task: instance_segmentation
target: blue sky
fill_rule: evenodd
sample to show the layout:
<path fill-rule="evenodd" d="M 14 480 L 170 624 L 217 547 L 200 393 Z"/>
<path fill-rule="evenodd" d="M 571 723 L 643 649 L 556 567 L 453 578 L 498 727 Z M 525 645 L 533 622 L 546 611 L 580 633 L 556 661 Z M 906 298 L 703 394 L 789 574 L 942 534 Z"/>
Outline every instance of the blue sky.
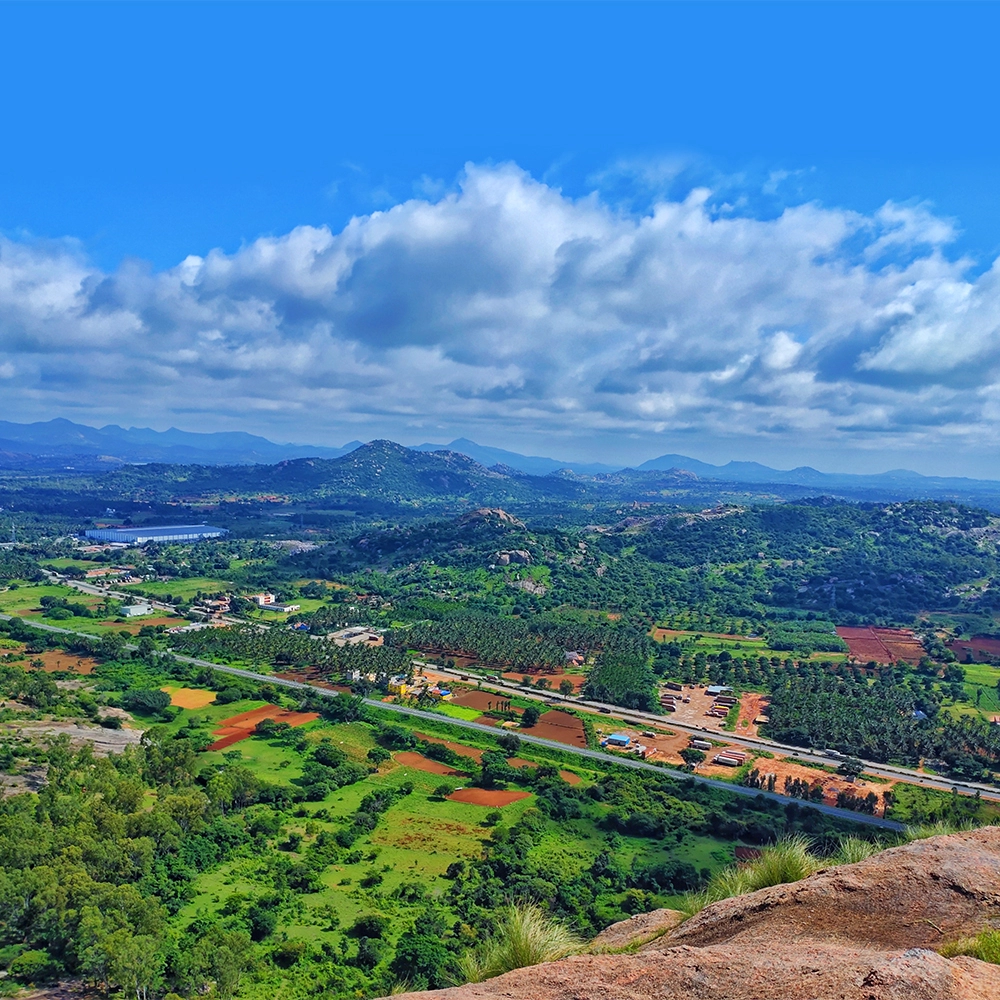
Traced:
<path fill-rule="evenodd" d="M 228 4 L 2 5 L 5 101 L 0 106 L 0 389 L 7 419 L 70 419 L 204 430 L 243 428 L 279 439 L 331 443 L 380 435 L 408 442 L 459 437 L 568 458 L 640 460 L 667 451 L 864 471 L 906 466 L 930 472 L 1000 475 L 997 435 L 1000 340 L 993 261 L 1000 255 L 1000 133 L 992 69 L 1000 9 L 988 4 L 450 4 Z"/>

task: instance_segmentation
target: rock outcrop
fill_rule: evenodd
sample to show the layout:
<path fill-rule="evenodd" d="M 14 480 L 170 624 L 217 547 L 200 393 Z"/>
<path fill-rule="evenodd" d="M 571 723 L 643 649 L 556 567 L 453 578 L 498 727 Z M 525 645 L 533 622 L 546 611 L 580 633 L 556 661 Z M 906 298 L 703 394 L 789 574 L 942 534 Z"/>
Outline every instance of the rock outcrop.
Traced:
<path fill-rule="evenodd" d="M 501 508 L 482 507 L 466 513 L 458 519 L 458 524 L 467 524 L 477 521 L 484 521 L 502 524 L 517 528 L 525 528 L 525 523 Z"/>
<path fill-rule="evenodd" d="M 946 943 L 989 927 L 1000 928 L 1000 827 L 991 827 L 969 833 L 933 838 L 885 851 L 860 863 L 821 871 L 808 879 L 713 904 L 688 921 L 628 954 L 588 954 L 513 972 L 493 980 L 431 993 L 406 994 L 413 1000 L 695 1000 L 999 1000 L 1000 967 L 966 957 L 946 959 L 935 951 Z M 634 946 L 645 931 L 625 921 L 602 933 L 607 948 Z M 645 915 L 649 927 L 675 918 Z"/>
<path fill-rule="evenodd" d="M 594 938 L 589 947 L 590 953 L 615 952 L 633 949 L 659 938 L 669 931 L 677 927 L 683 920 L 683 914 L 677 910 L 661 909 L 646 913 L 637 914 L 629 919 L 610 925 Z"/>

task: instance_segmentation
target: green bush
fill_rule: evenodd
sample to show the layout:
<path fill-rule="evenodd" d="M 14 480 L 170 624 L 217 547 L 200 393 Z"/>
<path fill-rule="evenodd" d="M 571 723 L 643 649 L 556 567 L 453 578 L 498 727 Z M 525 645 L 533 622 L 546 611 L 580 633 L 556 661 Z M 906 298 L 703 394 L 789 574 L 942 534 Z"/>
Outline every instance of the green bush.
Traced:
<path fill-rule="evenodd" d="M 62 969 L 44 948 L 22 952 L 11 961 L 8 970 L 12 979 L 25 984 L 49 982 L 59 977 Z"/>
<path fill-rule="evenodd" d="M 161 712 L 170 705 L 171 697 L 167 692 L 156 690 L 132 690 L 125 693 L 122 698 L 123 707 L 129 710 L 150 714 Z"/>

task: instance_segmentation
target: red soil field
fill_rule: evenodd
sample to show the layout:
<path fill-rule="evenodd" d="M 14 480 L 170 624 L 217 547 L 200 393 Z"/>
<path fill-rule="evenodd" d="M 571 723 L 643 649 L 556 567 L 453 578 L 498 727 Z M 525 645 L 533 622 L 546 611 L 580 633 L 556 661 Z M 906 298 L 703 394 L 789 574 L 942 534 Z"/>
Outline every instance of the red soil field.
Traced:
<path fill-rule="evenodd" d="M 524 731 L 532 735 L 575 746 L 586 747 L 586 739 L 582 722 L 576 717 L 560 710 L 550 710 L 542 715 L 536 725 Z"/>
<path fill-rule="evenodd" d="M 477 788 L 464 788 L 456 791 L 448 796 L 449 800 L 492 807 L 502 807 L 531 796 L 529 792 L 492 790 Z"/>
<path fill-rule="evenodd" d="M 896 661 L 902 661 L 914 664 L 918 663 L 925 651 L 911 630 L 866 626 L 862 627 L 837 627 L 837 634 L 847 643 L 851 657 L 862 662 L 872 661 L 886 664 Z"/>
<path fill-rule="evenodd" d="M 960 660 L 965 658 L 967 653 L 971 652 L 974 659 L 980 659 L 980 653 L 984 653 L 990 656 L 1000 656 L 1000 639 L 978 636 L 974 636 L 968 640 L 955 640 L 947 644 Z"/>
<path fill-rule="evenodd" d="M 767 707 L 768 701 L 767 696 L 753 692 L 749 692 L 742 694 L 736 732 L 742 735 L 757 736 L 758 727 L 753 722 L 758 716 L 767 714 Z"/>
<path fill-rule="evenodd" d="M 221 750 L 250 736 L 258 723 L 267 717 L 277 722 L 284 722 L 294 727 L 303 725 L 320 717 L 318 713 L 289 711 L 271 704 L 233 716 L 225 720 L 212 732 L 220 738 L 206 749 L 211 750 Z"/>
<path fill-rule="evenodd" d="M 549 690 L 557 691 L 562 681 L 567 680 L 573 684 L 575 693 L 579 692 L 586 682 L 586 675 L 543 671 L 535 669 L 529 669 L 521 671 L 505 672 L 502 676 L 508 680 L 520 682 L 524 676 L 540 677 L 544 676 L 549 682 Z"/>
<path fill-rule="evenodd" d="M 415 733 L 419 738 L 426 741 L 443 745 L 448 747 L 460 755 L 469 757 L 480 763 L 484 750 L 466 746 L 459 743 L 451 742 L 422 733 Z M 506 760 L 511 766 L 517 768 L 538 766 L 536 762 L 517 757 L 511 757 Z M 578 785 L 582 780 L 578 775 L 567 771 L 559 771 L 560 775 L 571 785 Z M 396 753 L 396 759 L 401 760 L 403 755 Z M 419 753 L 411 756 L 420 757 Z M 410 766 L 419 766 L 414 763 Z"/>
<path fill-rule="evenodd" d="M 898 782 L 894 780 L 875 783 L 860 778 L 854 782 L 849 782 L 838 775 L 820 771 L 797 764 L 781 756 L 771 759 L 759 758 L 753 766 L 762 774 L 774 773 L 777 779 L 775 790 L 780 793 L 784 791 L 784 779 L 788 777 L 806 782 L 811 786 L 821 783 L 824 790 L 824 804 L 835 805 L 838 792 L 843 791 L 862 797 L 873 791 L 879 798 L 876 814 L 881 816 L 883 809 L 882 792 L 893 788 Z M 707 763 L 698 766 L 697 773 L 713 777 L 731 777 L 735 768 Z M 712 756 L 721 751 L 713 751 Z"/>
<path fill-rule="evenodd" d="M 459 706 L 472 708 L 483 712 L 500 710 L 500 706 L 507 704 L 511 697 L 486 691 L 472 690 L 461 693 L 452 698 L 451 702 Z M 514 712 L 520 713 L 522 710 L 518 708 L 513 708 Z"/>
<path fill-rule="evenodd" d="M 42 668 L 44 672 L 52 673 L 62 671 L 69 671 L 81 675 L 91 675 L 96 665 L 96 661 L 86 657 L 82 657 L 58 650 L 49 650 L 42 653 L 29 655 L 29 660 L 40 660 L 44 663 Z"/>
<path fill-rule="evenodd" d="M 396 753 L 394 758 L 398 763 L 429 773 L 441 775 L 466 777 L 459 772 L 440 762 L 429 759 L 416 752 L 405 751 Z"/>
<path fill-rule="evenodd" d="M 308 682 L 312 685 L 326 689 L 344 693 L 352 694 L 350 686 L 329 683 L 322 679 L 324 675 L 314 668 L 308 668 L 298 671 L 275 672 L 276 677 L 301 682 Z"/>

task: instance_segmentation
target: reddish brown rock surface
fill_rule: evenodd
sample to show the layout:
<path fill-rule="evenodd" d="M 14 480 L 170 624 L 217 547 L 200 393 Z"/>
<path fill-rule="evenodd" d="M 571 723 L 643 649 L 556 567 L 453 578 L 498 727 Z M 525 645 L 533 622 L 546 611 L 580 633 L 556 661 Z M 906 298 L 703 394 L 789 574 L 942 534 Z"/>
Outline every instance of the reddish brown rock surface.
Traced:
<path fill-rule="evenodd" d="M 607 927 L 591 942 L 589 950 L 593 953 L 612 952 L 633 948 L 661 937 L 678 926 L 683 921 L 683 914 L 678 911 L 667 909 L 662 909 L 646 913 L 641 913 Z"/>
<path fill-rule="evenodd" d="M 1000 967 L 968 958 L 943 959 L 934 949 L 961 936 L 1000 925 L 1000 828 L 988 828 L 971 833 L 935 838 L 892 849 L 860 863 L 823 871 L 804 881 L 713 904 L 674 931 L 646 944 L 635 954 L 579 956 L 507 974 L 494 980 L 431 993 L 406 994 L 413 1000 L 727 1000 L 999 1000 Z"/>

